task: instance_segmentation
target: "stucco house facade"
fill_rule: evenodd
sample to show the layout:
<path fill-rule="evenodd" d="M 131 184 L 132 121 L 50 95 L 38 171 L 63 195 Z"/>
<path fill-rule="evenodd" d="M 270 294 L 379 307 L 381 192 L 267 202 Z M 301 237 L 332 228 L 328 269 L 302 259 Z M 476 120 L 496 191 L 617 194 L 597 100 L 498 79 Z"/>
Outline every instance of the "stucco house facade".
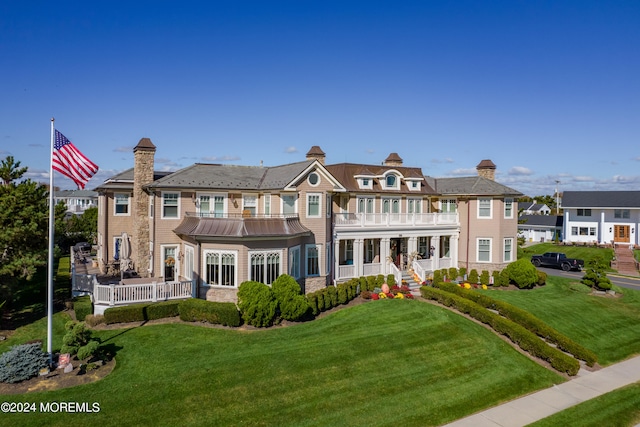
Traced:
<path fill-rule="evenodd" d="M 639 245 L 638 228 L 640 221 L 640 191 L 564 191 L 562 199 L 562 208 L 564 212 L 564 241 L 573 243 L 635 245 Z"/>
<path fill-rule="evenodd" d="M 134 167 L 108 179 L 98 187 L 98 261 L 104 272 L 116 262 L 124 233 L 130 245 L 132 264 L 138 275 L 159 281 L 188 280 L 195 282 L 195 297 L 219 301 L 235 301 L 238 287 L 243 281 L 254 280 L 269 284 L 280 274 L 288 274 L 296 279 L 305 293 L 355 277 L 377 274 L 390 274 L 408 268 L 419 259 L 428 271 L 453 266 L 491 270 L 502 268 L 516 258 L 517 198 L 522 194 L 494 181 L 495 165 L 487 160 L 478 165 L 479 176 L 439 179 L 425 176 L 419 167 L 406 167 L 397 153 L 392 153 L 379 165 L 342 163 L 327 165 L 325 153 L 317 145 L 311 148 L 303 161 L 276 166 L 239 166 L 197 163 L 175 172 L 154 172 L 155 147 L 148 138 L 143 138 L 134 149 Z"/>

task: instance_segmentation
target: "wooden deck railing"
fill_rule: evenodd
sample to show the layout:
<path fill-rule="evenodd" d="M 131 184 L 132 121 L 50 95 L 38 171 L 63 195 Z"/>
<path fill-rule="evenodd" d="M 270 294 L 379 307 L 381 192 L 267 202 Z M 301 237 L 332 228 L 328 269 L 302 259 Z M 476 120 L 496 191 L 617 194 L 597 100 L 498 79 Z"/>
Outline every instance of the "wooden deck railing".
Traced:
<path fill-rule="evenodd" d="M 143 284 L 136 284 L 122 285 L 118 284 L 104 285 L 94 285 L 93 300 L 94 304 L 111 305 L 109 306 L 131 304 L 135 303 L 163 301 L 177 299 L 188 298 L 192 296 L 192 281 L 175 281 L 173 282 L 154 282 Z"/>

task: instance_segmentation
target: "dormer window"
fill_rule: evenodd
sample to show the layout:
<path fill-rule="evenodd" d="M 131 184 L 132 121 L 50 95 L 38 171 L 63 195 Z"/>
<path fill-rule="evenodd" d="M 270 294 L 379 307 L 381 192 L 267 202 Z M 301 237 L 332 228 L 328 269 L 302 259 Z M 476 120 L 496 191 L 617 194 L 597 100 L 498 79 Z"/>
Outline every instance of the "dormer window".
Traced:
<path fill-rule="evenodd" d="M 396 181 L 397 179 L 395 175 L 390 175 L 386 177 L 386 187 L 391 188 L 396 186 Z"/>
<path fill-rule="evenodd" d="M 369 177 L 358 177 L 357 180 L 360 189 L 373 189 L 373 179 Z"/>
<path fill-rule="evenodd" d="M 408 187 L 410 191 L 419 191 L 421 188 L 421 182 L 418 180 L 411 180 L 407 179 L 407 187 Z"/>
<path fill-rule="evenodd" d="M 385 189 L 394 190 L 398 190 L 400 187 L 400 177 L 396 174 L 398 173 L 390 172 L 383 177 L 382 181 L 384 188 Z"/>

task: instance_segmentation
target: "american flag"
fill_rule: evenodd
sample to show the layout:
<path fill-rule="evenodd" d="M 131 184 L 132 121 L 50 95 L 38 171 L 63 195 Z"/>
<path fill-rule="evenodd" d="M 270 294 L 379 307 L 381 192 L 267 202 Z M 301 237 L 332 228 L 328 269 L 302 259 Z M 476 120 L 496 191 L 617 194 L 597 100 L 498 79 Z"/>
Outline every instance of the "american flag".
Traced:
<path fill-rule="evenodd" d="M 52 165 L 53 169 L 72 179 L 80 189 L 84 189 L 85 185 L 92 176 L 96 174 L 98 170 L 98 166 L 91 161 L 86 157 L 62 134 L 55 129 L 55 136 Z"/>

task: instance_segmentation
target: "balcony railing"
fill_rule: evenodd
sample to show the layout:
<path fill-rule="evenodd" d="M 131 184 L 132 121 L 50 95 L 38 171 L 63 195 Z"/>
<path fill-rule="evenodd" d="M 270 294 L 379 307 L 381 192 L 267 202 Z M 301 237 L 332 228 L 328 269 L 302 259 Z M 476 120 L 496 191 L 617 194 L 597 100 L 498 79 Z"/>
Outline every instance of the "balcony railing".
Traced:
<path fill-rule="evenodd" d="M 380 213 L 376 214 L 366 213 L 339 213 L 334 215 L 334 223 L 337 228 L 370 227 L 378 227 L 404 225 L 410 226 L 419 225 L 431 225 L 435 226 L 440 225 L 458 225 L 458 213 L 407 213 L 398 214 L 390 213 Z"/>

